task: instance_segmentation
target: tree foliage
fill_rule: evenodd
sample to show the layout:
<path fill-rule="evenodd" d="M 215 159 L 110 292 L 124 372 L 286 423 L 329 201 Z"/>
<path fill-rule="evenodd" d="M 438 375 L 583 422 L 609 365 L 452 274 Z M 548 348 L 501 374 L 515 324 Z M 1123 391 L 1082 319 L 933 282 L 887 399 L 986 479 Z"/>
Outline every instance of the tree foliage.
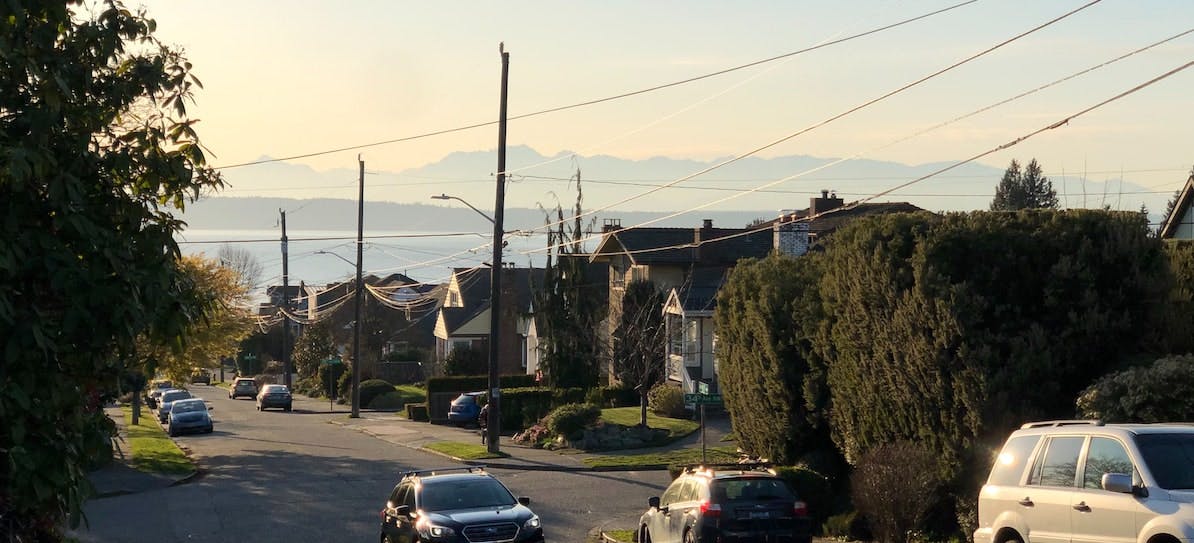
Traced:
<path fill-rule="evenodd" d="M 803 454 L 819 448 L 829 448 L 823 412 L 827 398 L 819 364 L 813 363 L 812 337 L 821 319 L 817 286 L 819 272 L 817 255 L 796 258 L 772 254 L 766 259 L 740 262 L 731 273 L 719 293 L 715 319 L 717 331 L 721 390 L 740 444 L 745 450 L 781 463 L 793 463 Z"/>
<path fill-rule="evenodd" d="M 1050 180 L 1044 176 L 1040 167 L 1033 158 L 1022 172 L 1018 162 L 1014 158 L 997 186 L 994 198 L 990 205 L 991 211 L 1011 211 L 1042 208 L 1054 209 L 1058 207 L 1057 195 Z"/>
<path fill-rule="evenodd" d="M 647 397 L 653 387 L 663 379 L 665 367 L 665 352 L 666 330 L 662 313 L 664 302 L 663 294 L 651 281 L 633 281 L 627 285 L 623 294 L 621 318 L 613 334 L 612 361 L 614 375 L 624 386 L 640 391 L 640 425 L 646 426 Z"/>
<path fill-rule="evenodd" d="M 604 342 L 598 332 L 607 311 L 606 302 L 596 285 L 608 279 L 592 272 L 582 241 L 591 234 L 592 224 L 583 224 L 581 177 L 579 170 L 575 176 L 577 195 L 571 221 L 567 221 L 561 205 L 556 206 L 554 222 L 548 213 L 548 224 L 552 225 L 548 233 L 548 248 L 542 286 L 535 289 L 535 320 L 539 341 L 539 364 L 547 384 L 557 387 L 570 388 L 575 387 L 588 388 L 598 385 L 603 360 L 605 360 Z"/>
<path fill-rule="evenodd" d="M 54 540 L 64 517 L 75 523 L 89 490 L 83 470 L 92 445 L 111 428 L 98 422 L 99 391 L 114 383 L 126 362 L 131 365 L 138 336 L 182 347 L 188 327 L 203 317 L 204 309 L 179 264 L 179 251 L 172 237 L 182 224 L 174 215 L 206 188 L 218 188 L 222 181 L 205 165 L 205 159 L 186 109 L 192 90 L 200 86 L 182 55 L 160 44 L 153 36 L 155 23 L 140 12 L 130 12 L 117 0 L 93 4 L 17 1 L 0 8 L 0 206 L 0 344 L 4 387 L 0 388 L 0 445 L 6 459 L 0 466 L 0 532 L 9 540 L 33 541 Z"/>
<path fill-rule="evenodd" d="M 1150 366 L 1136 367 L 1104 376 L 1086 389 L 1078 398 L 1076 404 L 1080 416 L 1112 423 L 1156 423 L 1194 420 L 1194 354 L 1160 358 Z"/>
<path fill-rule="evenodd" d="M 323 361 L 334 358 L 338 358 L 336 347 L 332 334 L 326 322 L 320 322 L 305 328 L 301 335 L 296 339 L 292 353 L 292 361 L 300 383 L 303 388 L 313 394 L 330 393 L 329 380 L 335 382 L 342 364 L 338 365 L 334 368 L 329 368 Z"/>
<path fill-rule="evenodd" d="M 455 347 L 446 359 L 444 365 L 444 374 L 450 376 L 466 376 L 485 375 L 488 371 L 488 353 L 481 349 L 470 347 Z"/>

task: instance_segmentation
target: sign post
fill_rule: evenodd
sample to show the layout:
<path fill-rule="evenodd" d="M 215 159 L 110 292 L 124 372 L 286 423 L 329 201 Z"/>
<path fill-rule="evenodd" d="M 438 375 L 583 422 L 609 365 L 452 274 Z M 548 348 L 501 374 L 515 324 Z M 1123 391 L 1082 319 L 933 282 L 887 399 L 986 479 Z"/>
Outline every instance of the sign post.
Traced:
<path fill-rule="evenodd" d="M 334 412 L 333 402 L 335 398 L 335 391 L 334 366 L 342 365 L 342 359 L 337 357 L 325 359 L 320 364 L 327 367 L 328 381 L 329 412 Z"/>
<path fill-rule="evenodd" d="M 722 405 L 722 396 L 720 393 L 712 394 L 708 393 L 708 384 L 703 382 L 698 382 L 698 394 L 684 394 L 684 403 L 698 405 L 700 416 L 701 439 L 702 451 L 702 463 L 706 463 L 705 418 L 705 405 Z"/>

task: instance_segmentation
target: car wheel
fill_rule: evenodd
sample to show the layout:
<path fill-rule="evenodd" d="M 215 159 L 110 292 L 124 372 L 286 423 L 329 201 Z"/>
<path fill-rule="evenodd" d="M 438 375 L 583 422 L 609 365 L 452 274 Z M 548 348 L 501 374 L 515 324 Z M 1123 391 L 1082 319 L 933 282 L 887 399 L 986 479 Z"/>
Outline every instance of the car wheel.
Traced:
<path fill-rule="evenodd" d="M 284 408 L 285 413 L 286 412 L 290 412 L 292 411 L 292 407 L 290 406 L 288 406 Z"/>
<path fill-rule="evenodd" d="M 171 428 L 168 433 L 170 437 L 177 437 L 178 433 L 175 429 Z"/>
<path fill-rule="evenodd" d="M 695 543 L 695 536 L 692 530 L 690 529 L 684 532 L 683 543 Z"/>
<path fill-rule="evenodd" d="M 257 406 L 256 404 L 256 410 L 261 411 L 263 410 L 262 406 L 258 404 Z"/>
<path fill-rule="evenodd" d="M 650 535 L 646 525 L 640 527 L 637 539 L 637 543 L 651 543 Z"/>
<path fill-rule="evenodd" d="M 206 428 L 205 433 L 211 434 L 214 430 L 214 426 L 210 426 Z"/>

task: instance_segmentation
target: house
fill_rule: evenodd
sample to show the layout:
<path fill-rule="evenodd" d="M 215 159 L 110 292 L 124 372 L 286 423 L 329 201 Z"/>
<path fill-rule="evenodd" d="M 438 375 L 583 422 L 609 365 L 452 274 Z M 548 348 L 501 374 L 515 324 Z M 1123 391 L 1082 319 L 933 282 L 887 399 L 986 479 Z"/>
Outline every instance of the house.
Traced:
<path fill-rule="evenodd" d="M 1194 202 L 1194 171 L 1187 180 L 1184 186 L 1178 194 L 1170 214 L 1164 218 L 1159 231 L 1159 237 L 1163 239 L 1194 239 L 1194 210 L 1192 206 Z"/>
<path fill-rule="evenodd" d="M 716 332 L 713 320 L 717 294 L 735 264 L 742 258 L 762 258 L 774 251 L 797 256 L 820 249 L 827 238 L 840 227 L 859 217 L 889 213 L 923 211 L 909 202 L 850 204 L 824 189 L 819 197 L 811 198 L 808 209 L 782 211 L 778 218 L 745 228 L 715 228 L 710 220 L 705 220 L 700 228 L 643 228 L 623 229 L 617 220 L 606 220 L 601 241 L 591 258 L 609 264 L 609 333 L 614 332 L 621 315 L 620 307 L 626 284 L 636 280 L 650 280 L 668 295 L 663 310 L 667 329 L 666 375 L 669 382 L 679 385 L 686 392 L 695 392 L 702 382 L 717 390 Z"/>
<path fill-rule="evenodd" d="M 491 316 L 491 268 L 457 268 L 444 289 L 441 306 L 437 313 L 434 330 L 436 361 L 443 364 L 455 349 L 468 348 L 480 350 L 488 356 Z M 543 281 L 543 268 L 502 268 L 502 316 L 500 320 L 498 366 L 500 374 L 527 373 L 536 347 L 530 344 L 528 337 L 532 332 L 533 306 L 532 288 Z"/>

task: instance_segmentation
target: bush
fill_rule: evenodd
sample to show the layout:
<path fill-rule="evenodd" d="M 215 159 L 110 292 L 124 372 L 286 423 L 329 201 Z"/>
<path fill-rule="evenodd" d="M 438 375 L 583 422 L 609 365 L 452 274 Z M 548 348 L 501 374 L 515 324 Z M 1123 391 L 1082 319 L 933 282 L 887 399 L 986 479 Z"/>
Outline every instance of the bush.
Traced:
<path fill-rule="evenodd" d="M 368 405 L 369 409 L 384 410 L 392 410 L 401 409 L 405 406 L 406 398 L 395 390 L 383 393 L 374 397 Z"/>
<path fill-rule="evenodd" d="M 1077 400 L 1077 407 L 1081 416 L 1117 423 L 1126 422 L 1150 423 L 1180 421 L 1187 421 L 1194 418 L 1194 354 L 1159 359 L 1149 366 L 1134 368 L 1104 376 L 1081 393 Z"/>
<path fill-rule="evenodd" d="M 935 455 L 922 446 L 905 441 L 879 446 L 864 454 L 851 477 L 853 501 L 859 512 L 865 516 L 876 541 L 880 543 L 902 543 L 908 540 L 909 534 L 920 527 L 921 522 L 937 500 L 937 493 L 941 483 Z"/>
<path fill-rule="evenodd" d="M 822 535 L 828 538 L 851 541 L 862 541 L 869 540 L 871 536 L 864 519 L 854 510 L 846 513 L 829 517 L 822 526 Z"/>
<path fill-rule="evenodd" d="M 574 403 L 564 405 L 557 408 L 548 415 L 545 420 L 545 425 L 553 434 L 567 437 L 575 434 L 596 423 L 600 417 L 600 409 L 596 406 L 590 404 Z"/>
<path fill-rule="evenodd" d="M 360 397 L 359 406 L 370 406 L 374 398 L 383 394 L 396 391 L 394 385 L 386 381 L 379 379 L 370 379 L 360 383 L 359 390 Z"/>
<path fill-rule="evenodd" d="M 679 388 L 665 384 L 660 384 L 651 389 L 648 396 L 648 405 L 652 412 L 661 416 L 673 418 L 683 418 L 685 415 L 685 409 L 683 401 L 683 394 Z"/>

